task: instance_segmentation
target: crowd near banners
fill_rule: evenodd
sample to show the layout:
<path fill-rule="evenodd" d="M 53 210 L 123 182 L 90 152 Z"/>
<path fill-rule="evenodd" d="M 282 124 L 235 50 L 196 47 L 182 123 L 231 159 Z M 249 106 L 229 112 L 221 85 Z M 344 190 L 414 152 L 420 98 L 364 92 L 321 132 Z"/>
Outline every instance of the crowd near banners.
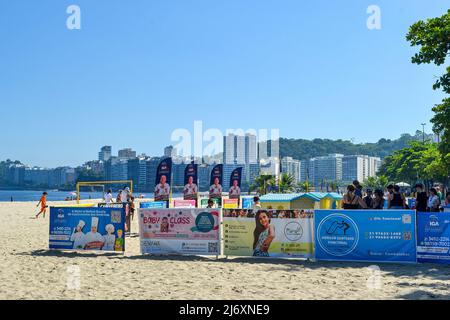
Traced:
<path fill-rule="evenodd" d="M 242 199 L 242 208 L 245 209 L 252 209 L 253 205 L 253 198 L 245 197 L 244 197 Z"/>
<path fill-rule="evenodd" d="M 205 198 L 200 200 L 200 208 L 207 208 L 209 199 L 207 198 Z M 221 207 L 221 199 L 215 198 L 211 198 L 211 199 L 214 203 L 214 207 L 217 208 Z"/>
<path fill-rule="evenodd" d="M 437 213 L 429 212 L 417 212 L 417 253 L 419 262 L 428 263 L 435 263 L 450 264 L 450 213 L 444 212 Z"/>
<path fill-rule="evenodd" d="M 239 207 L 239 203 L 238 199 L 223 199 L 223 203 L 222 207 L 225 209 L 238 209 Z"/>
<path fill-rule="evenodd" d="M 211 173 L 210 185 L 209 192 L 209 198 L 216 199 L 221 199 L 222 197 L 223 171 L 223 166 L 224 165 L 220 164 L 214 167 Z"/>
<path fill-rule="evenodd" d="M 121 252 L 125 251 L 125 239 L 124 235 L 125 223 L 125 210 L 123 207 L 119 208 L 98 208 L 94 207 L 90 208 L 50 207 L 50 222 L 49 249 L 70 250 L 91 250 L 114 251 Z"/>
<path fill-rule="evenodd" d="M 173 253 L 187 255 L 220 255 L 220 211 L 213 209 L 140 209 L 139 219 L 141 250 L 142 254 L 169 254 Z"/>
<path fill-rule="evenodd" d="M 172 158 L 164 158 L 160 163 L 157 169 L 156 175 L 155 186 L 154 201 L 169 201 L 171 189 L 172 163 Z"/>
<path fill-rule="evenodd" d="M 231 173 L 230 180 L 229 198 L 232 199 L 238 199 L 238 201 L 239 201 L 241 194 L 241 189 L 242 171 L 242 167 L 236 169 Z"/>
<path fill-rule="evenodd" d="M 257 211 L 241 209 L 233 210 L 223 209 L 223 216 L 224 244 L 224 254 L 228 256 L 244 256 L 265 257 L 288 258 L 301 258 L 306 259 L 314 257 L 313 214 L 314 216 L 314 210 L 261 210 Z"/>
<path fill-rule="evenodd" d="M 140 203 L 140 207 L 141 209 L 150 208 L 167 208 L 167 202 L 163 201 L 153 201 L 151 202 L 142 202 Z"/>
<path fill-rule="evenodd" d="M 416 263 L 416 236 L 415 211 L 411 210 L 316 210 L 314 214 L 315 218 L 315 233 L 316 239 L 315 248 L 317 260 L 355 261 Z"/>
<path fill-rule="evenodd" d="M 196 208 L 196 200 L 174 200 L 174 208 Z"/>

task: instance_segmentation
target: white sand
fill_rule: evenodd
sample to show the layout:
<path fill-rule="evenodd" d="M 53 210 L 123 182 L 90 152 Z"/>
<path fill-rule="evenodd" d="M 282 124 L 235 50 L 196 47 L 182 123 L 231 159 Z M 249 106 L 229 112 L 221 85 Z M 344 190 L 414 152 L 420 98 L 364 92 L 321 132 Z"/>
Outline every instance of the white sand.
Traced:
<path fill-rule="evenodd" d="M 221 259 L 194 257 L 156 257 L 139 255 L 139 237 L 126 238 L 126 255 L 109 254 L 77 253 L 48 251 L 48 218 L 35 220 L 31 219 L 37 211 L 34 203 L 0 203 L 0 256 L 1 260 L 0 283 L 0 299 L 207 299 L 366 299 L 450 299 L 450 267 L 434 265 L 403 265 L 379 264 L 381 271 L 379 286 L 373 289 L 368 288 L 367 283 L 370 274 L 365 263 L 316 263 L 292 260 L 254 260 L 250 258 Z M 68 267 L 79 266 L 81 283 L 81 290 L 68 290 Z M 132 224 L 133 232 L 137 232 L 137 218 Z"/>

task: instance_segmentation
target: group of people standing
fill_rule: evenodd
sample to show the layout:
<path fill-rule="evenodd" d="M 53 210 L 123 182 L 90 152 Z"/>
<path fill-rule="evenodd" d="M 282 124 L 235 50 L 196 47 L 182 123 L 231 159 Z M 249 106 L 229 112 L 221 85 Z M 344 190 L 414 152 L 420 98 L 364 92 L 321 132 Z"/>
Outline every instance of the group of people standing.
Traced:
<path fill-rule="evenodd" d="M 135 199 L 131 192 L 129 187 L 125 186 L 118 193 L 116 197 L 116 201 L 114 202 L 114 198 L 112 194 L 112 190 L 110 188 L 105 195 L 105 199 L 106 207 L 110 206 L 115 203 L 123 204 L 126 210 L 126 218 L 125 231 L 126 233 L 130 232 L 131 223 L 131 219 L 134 217 L 135 209 L 134 201 Z"/>
<path fill-rule="evenodd" d="M 342 207 L 344 209 L 370 209 L 381 210 L 385 208 L 389 209 L 414 209 L 420 212 L 439 212 L 443 203 L 446 205 L 450 205 L 450 193 L 448 191 L 444 200 L 438 188 L 431 188 L 427 194 L 423 184 L 420 183 L 415 185 L 416 193 L 416 198 L 415 205 L 411 208 L 409 206 L 406 198 L 399 185 L 391 185 L 387 186 L 386 191 L 377 188 L 374 192 L 372 189 L 367 189 L 364 195 L 363 188 L 359 181 L 355 180 L 352 185 L 347 186 L 347 193 L 343 196 Z"/>

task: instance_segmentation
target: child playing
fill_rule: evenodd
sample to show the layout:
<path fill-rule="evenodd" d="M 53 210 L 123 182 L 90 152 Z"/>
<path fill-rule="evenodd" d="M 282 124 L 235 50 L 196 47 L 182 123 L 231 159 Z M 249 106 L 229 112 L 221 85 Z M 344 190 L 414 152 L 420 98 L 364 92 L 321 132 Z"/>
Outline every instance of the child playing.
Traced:
<path fill-rule="evenodd" d="M 38 203 L 36 207 L 40 207 L 38 206 L 41 205 L 41 209 L 39 213 L 37 214 L 35 218 L 37 219 L 42 212 L 43 214 L 43 218 L 45 218 L 46 208 L 47 208 L 46 201 L 47 192 L 43 192 L 43 194 Z"/>

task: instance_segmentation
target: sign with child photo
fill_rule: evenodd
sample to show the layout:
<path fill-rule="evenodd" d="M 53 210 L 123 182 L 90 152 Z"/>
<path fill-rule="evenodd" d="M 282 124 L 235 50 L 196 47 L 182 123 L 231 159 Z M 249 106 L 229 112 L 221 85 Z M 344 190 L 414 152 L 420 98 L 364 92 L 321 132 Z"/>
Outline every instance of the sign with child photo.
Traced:
<path fill-rule="evenodd" d="M 220 211 L 213 209 L 190 209 L 182 208 L 180 209 L 140 209 L 139 214 L 139 222 L 141 249 L 141 254 L 168 254 L 173 253 L 191 255 L 220 255 Z"/>
<path fill-rule="evenodd" d="M 125 252 L 125 212 L 124 208 L 106 208 L 50 207 L 49 249 L 68 250 L 91 250 L 108 251 Z"/>
<path fill-rule="evenodd" d="M 288 258 L 313 258 L 314 254 L 313 235 L 313 210 L 257 210 L 259 211 L 240 209 L 223 209 L 224 250 L 224 254 L 228 256 L 242 256 L 265 257 Z"/>

